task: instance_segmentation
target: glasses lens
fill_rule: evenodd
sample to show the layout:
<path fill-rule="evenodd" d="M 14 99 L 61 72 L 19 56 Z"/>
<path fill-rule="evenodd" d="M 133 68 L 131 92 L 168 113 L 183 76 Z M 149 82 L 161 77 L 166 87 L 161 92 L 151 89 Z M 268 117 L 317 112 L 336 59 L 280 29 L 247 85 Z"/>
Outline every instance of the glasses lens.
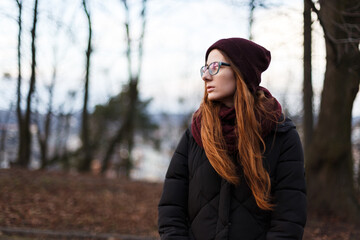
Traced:
<path fill-rule="evenodd" d="M 209 73 L 212 75 L 214 75 L 218 72 L 219 68 L 219 64 L 218 62 L 214 62 L 210 64 L 209 67 Z"/>
<path fill-rule="evenodd" d="M 206 70 L 207 69 L 206 66 L 202 66 L 204 67 L 201 67 L 200 71 L 201 75 L 201 77 L 202 77 Z"/>

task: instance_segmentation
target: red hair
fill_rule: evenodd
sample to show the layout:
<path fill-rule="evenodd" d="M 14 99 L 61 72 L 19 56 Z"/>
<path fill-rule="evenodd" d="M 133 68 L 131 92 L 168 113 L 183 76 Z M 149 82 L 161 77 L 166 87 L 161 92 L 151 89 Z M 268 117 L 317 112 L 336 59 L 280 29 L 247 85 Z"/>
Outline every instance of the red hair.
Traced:
<path fill-rule="evenodd" d="M 219 117 L 220 103 L 215 101 L 208 100 L 208 95 L 206 89 L 198 114 L 201 114 L 201 138 L 204 149 L 208 159 L 212 166 L 218 174 L 229 182 L 236 185 L 239 183 L 239 177 L 236 169 L 238 164 L 242 167 L 246 181 L 252 192 L 258 206 L 264 210 L 272 210 L 274 206 L 271 202 L 270 195 L 271 184 L 269 175 L 263 165 L 261 146 L 262 145 L 265 152 L 265 144 L 261 135 L 261 125 L 258 119 L 268 119 L 277 123 L 277 113 L 268 110 L 273 103 L 273 99 L 266 98 L 263 91 L 259 91 L 254 94 L 251 93 L 244 81 L 239 70 L 231 64 L 236 81 L 236 91 L 234 95 L 234 105 L 236 113 L 236 123 L 235 130 L 238 137 L 238 154 L 237 164 L 235 162 L 228 154 L 224 137 L 222 133 L 221 123 Z M 231 63 L 230 59 L 226 59 Z"/>

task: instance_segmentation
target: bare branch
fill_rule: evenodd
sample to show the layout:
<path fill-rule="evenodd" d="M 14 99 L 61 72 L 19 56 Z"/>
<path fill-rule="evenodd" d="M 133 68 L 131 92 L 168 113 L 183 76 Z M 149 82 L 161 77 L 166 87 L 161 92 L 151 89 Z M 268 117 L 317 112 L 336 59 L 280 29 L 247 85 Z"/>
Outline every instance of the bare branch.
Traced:
<path fill-rule="evenodd" d="M 320 24 L 323 30 L 326 41 L 328 41 L 331 47 L 335 54 L 336 52 L 337 54 L 337 50 L 335 44 L 335 38 L 330 35 L 327 30 L 324 24 L 320 14 L 320 10 L 317 9 L 313 1 L 311 0 L 306 0 L 309 4 L 310 5 L 312 10 L 316 13 L 317 16 Z"/>
<path fill-rule="evenodd" d="M 143 45 L 145 32 L 146 24 L 146 4 L 147 0 L 143 0 L 142 3 L 142 9 L 141 14 L 142 24 L 141 33 L 139 41 L 139 50 L 138 48 L 139 54 L 139 62 L 138 71 L 137 73 L 138 77 L 140 76 L 142 64 L 143 50 Z"/>
<path fill-rule="evenodd" d="M 358 13 L 354 13 L 343 11 L 340 13 L 344 16 L 351 17 L 360 17 L 360 12 Z"/>
<path fill-rule="evenodd" d="M 129 8 L 127 4 L 127 0 L 122 0 L 125 10 L 125 23 L 126 32 L 127 48 L 126 52 L 128 63 L 128 68 L 129 78 L 130 80 L 133 79 L 132 73 L 131 69 L 132 69 L 131 49 L 131 45 L 130 28 L 130 19 Z"/>
<path fill-rule="evenodd" d="M 347 38 L 345 39 L 337 39 L 336 38 L 335 43 L 340 44 L 345 44 L 354 43 L 358 44 L 359 43 L 359 39 L 357 38 Z"/>
<path fill-rule="evenodd" d="M 346 33 L 349 37 L 353 37 L 355 39 L 357 38 L 359 42 L 360 38 L 360 25 L 358 24 L 340 23 L 333 21 L 332 24 L 333 24 Z"/>
<path fill-rule="evenodd" d="M 356 5 L 351 8 L 347 9 L 349 12 L 355 11 L 359 11 L 360 9 L 360 2 L 358 2 L 357 5 Z"/>

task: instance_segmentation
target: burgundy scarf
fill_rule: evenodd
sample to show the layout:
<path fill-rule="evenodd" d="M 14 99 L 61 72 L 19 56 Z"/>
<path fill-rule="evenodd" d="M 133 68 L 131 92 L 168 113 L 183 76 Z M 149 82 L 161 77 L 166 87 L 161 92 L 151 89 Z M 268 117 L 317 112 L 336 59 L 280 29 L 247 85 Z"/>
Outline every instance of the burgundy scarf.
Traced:
<path fill-rule="evenodd" d="M 235 131 L 236 119 L 236 113 L 234 107 L 228 107 L 222 104 L 219 112 L 219 116 L 221 123 L 223 136 L 224 136 L 227 147 L 228 153 L 235 153 L 237 149 L 237 145 L 238 141 Z M 200 147 L 203 147 L 201 137 L 201 113 L 199 114 L 194 114 L 198 117 L 193 117 L 192 122 L 191 128 L 192 134 L 195 140 Z M 268 119 L 262 118 L 256 114 L 257 121 L 261 123 L 261 127 L 262 131 L 261 134 L 263 138 L 270 133 L 272 129 L 274 129 L 276 123 Z M 271 94 L 267 89 L 259 86 L 256 90 L 263 90 L 266 98 L 273 98 L 274 102 L 273 106 L 269 106 L 269 108 L 273 108 L 271 110 L 275 111 L 278 119 L 280 118 L 282 111 L 281 105 Z M 199 110 L 195 111 L 198 112 Z"/>

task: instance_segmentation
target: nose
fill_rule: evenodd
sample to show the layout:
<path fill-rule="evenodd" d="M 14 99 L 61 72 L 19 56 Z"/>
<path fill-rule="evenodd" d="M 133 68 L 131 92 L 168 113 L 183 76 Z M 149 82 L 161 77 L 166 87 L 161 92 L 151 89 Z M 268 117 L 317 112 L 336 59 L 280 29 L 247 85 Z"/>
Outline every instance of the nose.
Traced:
<path fill-rule="evenodd" d="M 211 80 L 211 76 L 208 69 L 203 73 L 202 77 L 203 81 L 210 81 Z"/>

